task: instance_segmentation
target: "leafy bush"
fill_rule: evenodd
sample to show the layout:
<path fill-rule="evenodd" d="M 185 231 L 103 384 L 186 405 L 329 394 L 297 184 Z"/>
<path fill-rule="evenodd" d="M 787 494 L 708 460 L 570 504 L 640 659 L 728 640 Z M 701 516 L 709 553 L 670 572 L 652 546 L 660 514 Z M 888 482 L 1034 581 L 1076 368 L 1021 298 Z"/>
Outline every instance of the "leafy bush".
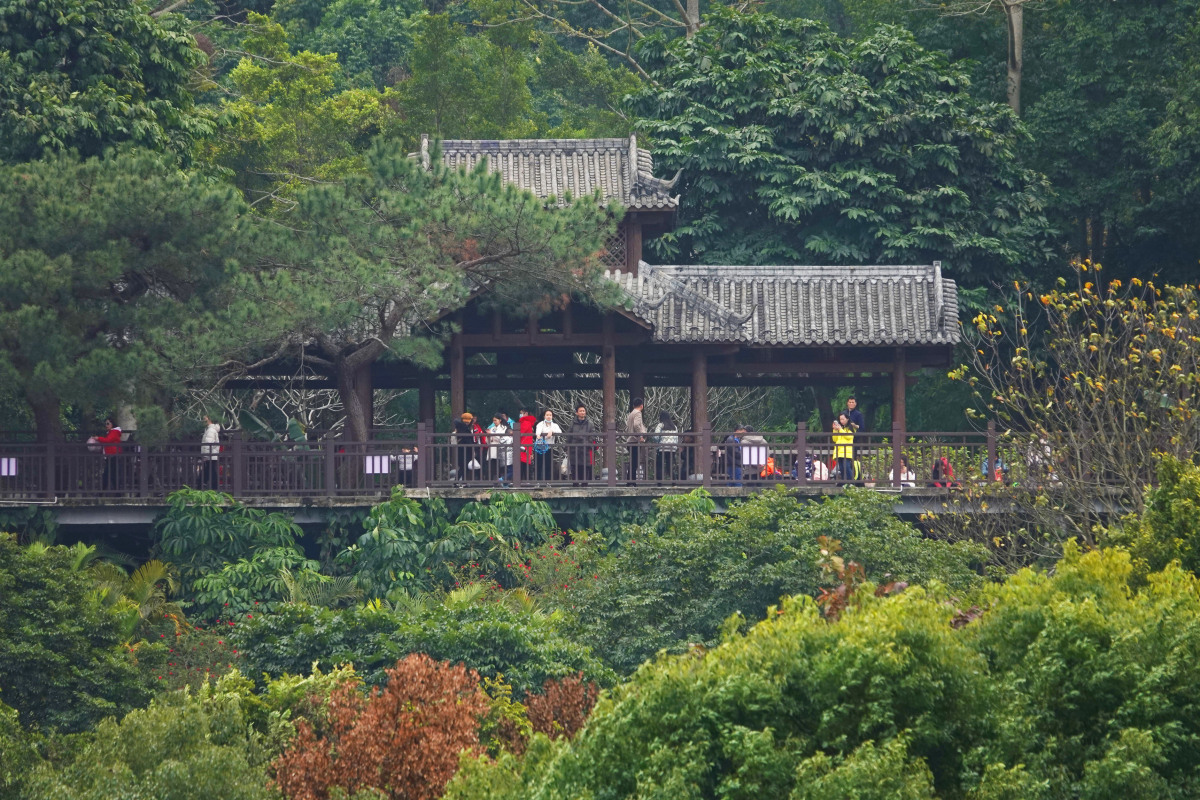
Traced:
<path fill-rule="evenodd" d="M 488 709 L 488 700 L 479 687 L 478 676 L 465 667 L 439 663 L 423 655 L 411 655 L 387 670 L 387 685 L 365 698 L 351 687 L 335 690 L 330 701 L 330 725 L 325 736 L 318 736 L 306 721 L 299 722 L 296 742 L 273 763 L 277 785 L 288 798 L 326 797 L 333 786 L 352 794 L 365 789 L 376 789 L 383 797 L 398 800 L 436 798 L 457 769 L 460 752 L 479 752 L 479 722 Z"/>
<path fill-rule="evenodd" d="M 156 522 L 154 530 L 159 539 L 159 548 L 178 569 L 188 583 L 205 574 L 222 569 L 226 564 L 253 557 L 257 551 L 278 548 L 295 549 L 302 532 L 287 515 L 246 507 L 228 495 L 213 491 L 181 489 L 167 497 L 168 509 L 162 518 Z"/>
<path fill-rule="evenodd" d="M 29 771 L 37 761 L 37 755 L 32 742 L 20 726 L 18 713 L 0 701 L 0 800 L 18 800 L 25 796 L 23 786 Z"/>
<path fill-rule="evenodd" d="M 472 574 L 496 572 L 503 560 L 505 549 L 544 543 L 555 530 L 555 521 L 548 505 L 525 494 L 494 493 L 488 501 L 467 504 L 453 523 L 449 521 L 444 503 L 436 498 L 420 503 L 404 496 L 402 487 L 395 487 L 391 499 L 372 508 L 364 524 L 366 531 L 339 556 L 339 562 L 351 569 L 356 581 L 368 598 L 377 599 L 400 593 L 411 594 L 457 584 L 466 569 Z"/>
<path fill-rule="evenodd" d="M 456 800 L 522 798 L 665 796 L 697 797 L 1027 798 L 1193 797 L 1200 786 L 1200 579 L 1173 566 L 1151 576 L 1143 590 L 1132 590 L 1130 556 L 1117 550 L 1081 554 L 1070 546 L 1053 577 L 1024 570 L 988 592 L 991 600 L 980 613 L 963 614 L 941 591 L 915 588 L 882 598 L 867 590 L 854 593 L 843 615 L 831 622 L 808 596 L 789 599 L 745 635 L 730 633 L 716 649 L 659 659 L 601 701 L 576 739 L 552 748 L 532 742 L 527 757 L 468 762 L 447 793 Z"/>
<path fill-rule="evenodd" d="M 76 551 L 59 546 L 49 547 L 38 544 L 21 547 L 9 534 L 0 534 L 0 698 L 19 712 L 24 726 L 74 732 L 89 728 L 105 716 L 123 713 L 150 700 L 149 684 L 141 677 L 129 648 L 123 646 L 121 611 L 105 604 L 90 575 L 76 562 Z"/>
<path fill-rule="evenodd" d="M 291 605 L 238 624 L 230 633 L 248 673 L 269 675 L 304 674 L 315 665 L 324 669 L 351 662 L 368 683 L 379 684 L 384 678 L 384 670 L 400 658 L 415 653 L 425 653 L 437 659 L 462 663 L 486 677 L 504 677 L 519 697 L 538 690 L 548 680 L 582 672 L 588 679 L 610 686 L 616 676 L 585 647 L 570 640 L 563 634 L 560 616 L 510 608 L 498 602 L 455 602 L 453 594 L 447 603 L 414 604 L 391 611 L 380 603 L 338 610 Z"/>
<path fill-rule="evenodd" d="M 154 798 L 158 800 L 263 800 L 277 796 L 267 788 L 266 756 L 261 737 L 253 735 L 243 708 L 246 696 L 236 674 L 216 685 L 201 688 L 197 694 L 174 692 L 159 696 L 149 707 L 129 713 L 121 721 L 106 719 L 92 732 L 81 736 L 73 753 L 60 764 L 45 763 L 31 775 L 26 788 L 28 800 L 46 800 L 69 797 L 75 800 L 112 800 L 116 798 Z"/>
<path fill-rule="evenodd" d="M 1106 543 L 1127 547 L 1132 554 L 1136 569 L 1142 574 L 1162 569 L 1173 560 L 1178 560 L 1184 568 L 1194 573 L 1200 573 L 1200 466 L 1165 456 L 1159 463 L 1157 487 L 1147 493 L 1144 513 L 1140 517 L 1126 520 L 1123 526 L 1106 533 Z"/>
<path fill-rule="evenodd" d="M 862 563 L 869 578 L 925 583 L 935 580 L 961 591 L 978 584 L 977 567 L 986 555 L 982 548 L 925 540 L 915 528 L 894 517 L 889 499 L 867 491 L 849 491 L 845 496 L 816 503 L 803 503 L 781 488 L 762 492 L 715 517 L 711 500 L 702 491 L 658 500 L 656 516 L 644 525 L 630 528 L 628 544 L 617 554 L 605 555 L 587 538 L 564 548 L 549 547 L 527 555 L 526 572 L 535 591 L 572 618 L 571 633 L 621 673 L 628 673 L 660 649 L 681 650 L 689 644 L 715 646 L 722 624 L 735 613 L 751 620 L 761 619 L 768 606 L 791 594 L 815 595 L 822 585 L 820 535 L 840 540 L 844 558 Z"/>

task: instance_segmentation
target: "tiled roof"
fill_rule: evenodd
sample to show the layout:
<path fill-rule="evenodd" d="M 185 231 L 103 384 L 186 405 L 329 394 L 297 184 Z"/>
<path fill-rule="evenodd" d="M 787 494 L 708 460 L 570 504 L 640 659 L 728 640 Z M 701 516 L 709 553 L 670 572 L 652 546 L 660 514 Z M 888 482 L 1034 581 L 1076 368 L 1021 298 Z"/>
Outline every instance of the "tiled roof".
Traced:
<path fill-rule="evenodd" d="M 933 345 L 958 343 L 960 336 L 955 282 L 942 276 L 940 262 L 927 266 L 878 266 L 856 267 L 803 266 L 765 267 L 737 266 L 652 266 L 641 262 L 637 276 L 617 270 L 606 273 L 630 296 L 630 309 L 652 326 L 655 342 L 728 342 L 787 345 Z"/>
<path fill-rule="evenodd" d="M 598 189 L 606 201 L 615 201 L 628 208 L 673 210 L 678 207 L 679 195 L 670 195 L 676 181 L 654 177 L 652 156 L 649 151 L 637 147 L 635 135 L 625 139 L 445 140 L 441 142 L 443 162 L 448 166 L 472 168 L 485 157 L 490 169 L 501 174 L 505 180 L 544 198 L 554 196 L 560 200 L 569 192 L 576 198 L 590 195 Z M 422 135 L 420 158 L 427 167 L 430 155 L 430 138 Z"/>

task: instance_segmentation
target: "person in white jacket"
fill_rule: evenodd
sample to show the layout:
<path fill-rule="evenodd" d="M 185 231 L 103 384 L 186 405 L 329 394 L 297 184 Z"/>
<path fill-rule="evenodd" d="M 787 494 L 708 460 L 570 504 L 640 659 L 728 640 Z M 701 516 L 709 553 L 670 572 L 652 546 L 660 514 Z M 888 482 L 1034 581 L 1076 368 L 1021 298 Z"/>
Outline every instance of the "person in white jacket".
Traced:
<path fill-rule="evenodd" d="M 214 490 L 219 489 L 219 470 L 220 436 L 221 426 L 213 421 L 207 414 L 202 417 L 205 428 L 202 438 L 201 450 L 202 472 L 202 488 Z"/>
<path fill-rule="evenodd" d="M 548 409 L 544 412 L 544 419 L 537 424 L 534 433 L 534 446 L 535 471 L 537 482 L 546 483 L 552 479 L 553 471 L 553 448 L 555 444 L 555 436 L 563 433 L 562 429 L 554 420 L 552 411 Z"/>
<path fill-rule="evenodd" d="M 506 480 L 511 481 L 512 475 L 513 436 L 511 429 L 507 424 L 507 414 L 503 412 L 497 412 L 493 415 L 492 423 L 488 428 L 488 455 L 489 477 L 498 481 L 502 486 Z"/>

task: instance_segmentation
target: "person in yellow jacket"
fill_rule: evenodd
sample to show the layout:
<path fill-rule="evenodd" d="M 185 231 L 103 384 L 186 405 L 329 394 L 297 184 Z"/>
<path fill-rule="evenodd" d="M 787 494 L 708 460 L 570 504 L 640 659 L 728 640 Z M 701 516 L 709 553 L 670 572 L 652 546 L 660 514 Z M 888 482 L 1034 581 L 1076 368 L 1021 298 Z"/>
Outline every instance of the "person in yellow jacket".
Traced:
<path fill-rule="evenodd" d="M 837 463 L 837 472 L 843 482 L 854 480 L 854 430 L 846 412 L 842 412 L 834 422 L 832 429 L 832 437 L 834 449 L 834 457 Z"/>

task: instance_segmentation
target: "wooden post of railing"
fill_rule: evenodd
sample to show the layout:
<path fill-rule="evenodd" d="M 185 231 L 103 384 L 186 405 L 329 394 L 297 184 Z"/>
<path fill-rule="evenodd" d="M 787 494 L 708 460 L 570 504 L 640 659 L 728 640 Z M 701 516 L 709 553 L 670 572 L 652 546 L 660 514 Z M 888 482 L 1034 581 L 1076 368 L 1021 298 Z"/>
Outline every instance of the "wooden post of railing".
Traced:
<path fill-rule="evenodd" d="M 706 426 L 700 430 L 697 457 L 697 469 L 701 475 L 703 487 L 712 487 L 712 453 L 711 449 L 712 431 Z"/>
<path fill-rule="evenodd" d="M 245 488 L 246 466 L 246 460 L 243 437 L 240 430 L 229 437 L 231 454 L 232 478 L 232 497 L 237 498 L 243 497 Z"/>
<path fill-rule="evenodd" d="M 418 488 L 426 489 L 430 487 L 434 455 L 431 441 L 430 428 L 432 423 L 418 422 L 417 426 L 416 469 L 415 483 Z"/>
<path fill-rule="evenodd" d="M 148 446 L 136 443 L 132 445 L 135 452 L 135 461 L 138 471 L 138 497 L 145 498 L 149 496 L 149 469 L 150 463 Z"/>
<path fill-rule="evenodd" d="M 994 479 L 998 472 L 997 467 L 997 453 L 996 428 L 994 420 L 989 420 L 987 426 L 987 475 L 985 475 L 985 481 L 990 481 Z"/>
<path fill-rule="evenodd" d="M 806 422 L 802 421 L 797 423 L 796 438 L 796 456 L 795 460 L 796 476 L 797 483 L 802 486 L 806 485 L 807 481 L 806 469 L 807 441 L 807 426 Z"/>
<path fill-rule="evenodd" d="M 901 459 L 906 433 L 903 426 L 894 421 L 892 428 L 892 457 L 891 462 L 892 478 L 892 486 L 898 489 L 902 487 L 903 481 L 903 471 Z"/>
<path fill-rule="evenodd" d="M 59 445 L 58 441 L 50 441 L 45 446 L 45 465 L 46 473 L 45 477 L 46 493 L 46 497 L 51 500 L 55 499 L 57 495 L 56 488 L 56 477 L 57 471 L 56 458 Z"/>
<path fill-rule="evenodd" d="M 609 421 L 605 428 L 604 437 L 605 455 L 605 459 L 607 470 L 607 484 L 610 488 L 614 488 L 617 484 L 616 429 L 615 421 Z"/>
<path fill-rule="evenodd" d="M 331 498 L 336 495 L 336 452 L 337 440 L 331 436 L 327 436 L 323 443 L 323 464 L 325 496 Z M 351 449 L 365 449 L 356 444 L 350 444 Z"/>
<path fill-rule="evenodd" d="M 510 460 L 512 464 L 512 480 L 511 485 L 515 490 L 521 486 L 521 477 L 522 462 L 521 457 L 522 451 L 520 429 L 519 424 L 509 432 L 512 438 L 512 450 Z"/>

